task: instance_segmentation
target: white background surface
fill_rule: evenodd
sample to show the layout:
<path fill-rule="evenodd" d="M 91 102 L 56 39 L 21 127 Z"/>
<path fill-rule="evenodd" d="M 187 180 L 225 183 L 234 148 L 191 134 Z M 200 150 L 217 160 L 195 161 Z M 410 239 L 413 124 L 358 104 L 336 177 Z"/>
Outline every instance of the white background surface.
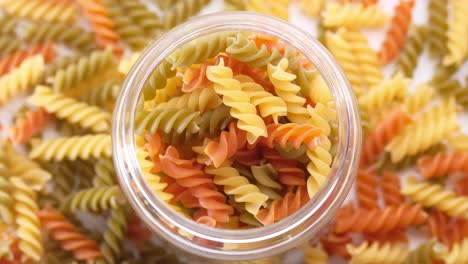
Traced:
<path fill-rule="evenodd" d="M 426 49 L 421 57 L 414 75 L 411 86 L 413 88 L 418 84 L 422 83 L 431 79 L 435 66 L 435 61 L 429 59 Z M 316 20 L 310 19 L 299 12 L 296 6 L 292 5 L 290 9 L 290 22 L 295 25 L 305 30 L 317 37 Z M 24 98 L 17 98 L 12 100 L 5 106 L 0 108 L 0 123 L 4 128 L 11 126 L 12 114 L 20 107 L 24 104 Z M 415 0 L 416 4 L 413 10 L 413 24 L 426 24 L 428 17 L 427 10 L 428 0 Z M 378 50 L 384 37 L 386 29 L 364 31 L 365 35 L 368 37 L 371 47 Z M 382 8 L 387 14 L 392 15 L 394 6 L 397 4 L 398 0 L 380 0 L 378 6 Z M 212 0 L 211 4 L 205 8 L 202 12 L 204 14 L 223 10 L 223 0 Z M 302 263 L 302 253 L 299 249 L 289 255 L 285 263 Z M 419 241 L 423 238 L 417 230 L 410 230 L 411 238 L 411 243 L 413 247 Z M 458 116 L 459 124 L 463 124 L 463 130 L 468 133 L 468 115 L 463 113 Z M 464 85 L 466 76 L 468 76 L 468 66 L 466 62 L 461 71 L 456 76 Z M 90 222 L 86 225 L 93 229 L 102 231 L 103 227 L 102 218 L 101 221 L 97 221 L 93 223 Z M 393 65 L 387 65 L 384 70 L 385 77 L 389 77 L 393 72 Z M 343 263 L 334 258 L 330 263 Z M 413 173 L 412 171 L 405 171 L 403 176 Z M 6 136 L 7 129 L 3 129 L 2 133 Z M 348 197 L 354 197 L 353 193 Z"/>

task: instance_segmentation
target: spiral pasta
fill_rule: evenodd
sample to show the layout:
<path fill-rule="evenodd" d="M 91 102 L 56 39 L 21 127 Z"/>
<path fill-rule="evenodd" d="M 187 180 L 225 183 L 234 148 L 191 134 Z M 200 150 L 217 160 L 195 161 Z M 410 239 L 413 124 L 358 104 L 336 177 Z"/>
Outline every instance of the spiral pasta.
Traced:
<path fill-rule="evenodd" d="M 95 105 L 108 110 L 113 109 L 113 104 L 117 99 L 118 96 L 121 89 L 122 81 L 120 80 L 109 80 L 100 87 L 92 90 L 87 93 L 83 94 L 82 101 L 86 102 L 91 105 Z"/>
<path fill-rule="evenodd" d="M 209 167 L 205 168 L 205 172 L 214 176 L 213 182 L 217 185 L 224 186 L 224 192 L 228 195 L 233 195 L 236 202 L 245 203 L 245 209 L 253 215 L 257 215 L 258 212 L 261 206 L 268 200 L 268 196 L 260 192 L 257 186 L 250 184 L 248 179 L 245 177 L 240 175 L 238 171 L 235 168 L 231 167 L 229 163 L 223 163 L 219 168 Z"/>
<path fill-rule="evenodd" d="M 210 58 L 213 58 L 221 52 L 225 51 L 228 46 L 228 38 L 233 36 L 235 34 L 228 32 L 219 32 L 221 33 L 212 34 L 199 38 L 186 44 L 176 51 L 169 57 L 172 62 L 172 68 L 187 67 L 193 64 L 201 63 L 205 61 Z"/>
<path fill-rule="evenodd" d="M 214 88 L 217 93 L 223 96 L 223 103 L 231 108 L 230 113 L 232 117 L 239 119 L 237 124 L 238 128 L 247 132 L 247 139 L 250 144 L 256 141 L 258 137 L 267 135 L 266 127 L 264 121 L 256 114 L 256 110 L 254 106 L 250 101 L 247 93 L 241 90 L 241 86 L 239 81 L 233 78 L 233 73 L 231 69 L 224 66 L 224 62 L 222 61 L 216 66 L 212 66 L 208 67 L 207 74 L 208 79 L 214 83 Z"/>
<path fill-rule="evenodd" d="M 398 206 L 404 203 L 404 198 L 401 194 L 400 191 L 401 187 L 400 180 L 397 175 L 389 171 L 383 171 L 381 175 L 381 180 L 380 185 L 384 202 L 386 206 Z"/>
<path fill-rule="evenodd" d="M 411 118 L 406 112 L 399 108 L 397 108 L 389 114 L 388 114 L 386 119 L 376 126 L 375 130 L 369 133 L 364 140 L 362 149 L 361 158 L 360 164 L 364 166 L 370 165 L 377 155 L 382 152 L 387 144 L 395 137 L 402 132 L 405 127 L 411 122 Z"/>
<path fill-rule="evenodd" d="M 187 109 L 195 111 L 199 111 L 202 113 L 208 110 L 214 109 L 218 107 L 222 104 L 222 100 L 217 94 L 213 88 L 209 87 L 202 89 L 198 89 L 190 93 L 186 93 L 181 96 L 172 98 L 166 102 L 160 103 L 154 108 L 157 109 L 168 108 L 175 109 Z"/>
<path fill-rule="evenodd" d="M 419 57 L 423 51 L 424 45 L 427 41 L 428 37 L 428 29 L 424 26 L 417 26 L 409 30 L 409 35 L 399 56 L 396 63 L 397 72 L 402 72 L 405 76 L 412 77 L 415 69 L 417 65 Z"/>
<path fill-rule="evenodd" d="M 40 108 L 36 111 L 30 111 L 26 112 L 24 117 L 17 118 L 14 126 L 9 129 L 11 137 L 14 142 L 18 144 L 23 144 L 27 142 L 33 136 L 41 132 L 44 128 L 49 122 L 52 116 L 43 109 L 45 108 Z"/>
<path fill-rule="evenodd" d="M 415 114 L 425 108 L 435 96 L 435 91 L 432 86 L 424 83 L 417 87 L 413 94 L 405 98 L 405 100 L 404 104 L 408 113 L 413 114 Z"/>
<path fill-rule="evenodd" d="M 281 185 L 275 181 L 275 179 L 278 174 L 278 173 L 275 169 L 271 164 L 263 164 L 265 165 L 257 166 L 252 166 L 251 169 L 253 177 L 257 180 L 258 183 L 267 187 L 275 189 L 282 189 Z"/>
<path fill-rule="evenodd" d="M 18 20 L 16 17 L 6 14 L 4 14 L 0 19 L 0 34 L 3 35 L 15 35 L 15 29 L 18 24 Z"/>
<path fill-rule="evenodd" d="M 251 103 L 255 106 L 259 108 L 260 115 L 263 117 L 271 116 L 276 124 L 278 121 L 279 116 L 287 116 L 287 106 L 284 100 L 280 97 L 275 96 L 268 92 L 266 92 L 262 86 L 258 84 L 251 78 L 245 75 L 238 75 L 233 77 L 241 82 L 241 90 L 247 93 L 250 98 Z"/>
<path fill-rule="evenodd" d="M 164 16 L 161 19 L 162 23 L 161 27 L 165 30 L 168 30 L 184 22 L 192 16 L 199 12 L 205 5 L 209 3 L 209 0 L 182 0 L 175 3 L 172 7 L 168 9 Z"/>
<path fill-rule="evenodd" d="M 117 259 L 122 253 L 122 248 L 125 237 L 125 234 L 127 230 L 127 215 L 126 208 L 117 208 L 111 211 L 107 219 L 106 224 L 106 229 L 103 233 L 103 239 L 100 245 L 99 249 L 102 253 L 102 259 L 97 260 L 97 263 L 117 263 Z"/>
<path fill-rule="evenodd" d="M 59 161 L 66 159 L 71 160 L 82 159 L 86 160 L 91 158 L 110 157 L 112 153 L 112 144 L 110 135 L 102 134 L 98 134 L 94 135 L 87 135 L 81 136 L 63 137 L 41 141 L 34 145 L 29 155 L 30 158 L 35 159 L 39 159 L 44 161 L 48 161 L 52 160 Z"/>
<path fill-rule="evenodd" d="M 27 18 L 35 20 L 41 20 L 55 22 L 62 22 L 71 23 L 76 20 L 76 6 L 73 4 L 62 2 L 47 1 L 35 0 L 19 0 L 13 1 L 3 0 L 0 2 L 0 6 L 8 13 L 20 17 Z"/>
<path fill-rule="evenodd" d="M 301 208 L 305 204 L 309 201 L 309 196 L 305 187 L 306 186 L 298 187 L 296 193 L 289 192 L 284 195 L 281 201 L 274 200 L 267 209 L 260 209 L 257 214 L 255 214 L 256 219 L 264 225 L 269 225 L 281 220 L 287 217 L 295 212 Z"/>
<path fill-rule="evenodd" d="M 30 42 L 41 42 L 51 40 L 58 43 L 62 43 L 72 48 L 76 49 L 80 51 L 87 52 L 97 48 L 94 42 L 94 38 L 93 34 L 85 31 L 79 27 L 75 25 L 62 24 L 50 23 L 41 23 L 39 24 L 32 24 L 27 27 L 24 34 L 24 39 Z"/>
<path fill-rule="evenodd" d="M 365 6 L 360 3 L 358 4 L 344 4 L 332 3 L 327 5 L 322 13 L 323 21 L 323 25 L 326 27 L 337 27 L 360 28 L 377 28 L 382 27 L 386 24 L 389 19 L 387 15 L 374 6 Z"/>
<path fill-rule="evenodd" d="M 287 72 L 286 71 L 288 67 L 288 59 L 283 59 L 276 65 L 268 64 L 268 75 L 270 79 L 274 86 L 276 94 L 283 99 L 286 104 L 287 108 L 287 116 L 290 121 L 297 123 L 304 123 L 309 116 L 307 109 L 303 106 L 305 102 L 304 98 L 297 95 L 300 90 L 300 87 L 291 82 L 297 77 L 295 75 Z"/>
<path fill-rule="evenodd" d="M 326 252 L 323 248 L 321 244 L 318 245 L 313 247 L 312 246 L 308 246 L 305 251 L 304 256 L 304 258 L 307 264 L 327 264 L 328 262 L 328 255 Z"/>
<path fill-rule="evenodd" d="M 409 264 L 432 264 L 433 259 L 435 254 L 436 253 L 434 248 L 435 246 L 435 241 L 430 241 L 422 244 L 415 249 L 409 252 L 405 259 L 406 260 L 402 263 Z"/>
<path fill-rule="evenodd" d="M 228 46 L 225 51 L 232 56 L 232 58 L 245 63 L 253 67 L 263 67 L 269 64 L 276 64 L 283 58 L 290 58 L 286 56 L 291 56 L 291 52 L 295 57 L 295 53 L 291 50 L 285 50 L 285 53 L 282 55 L 275 46 L 270 52 L 265 44 L 258 47 L 254 40 L 248 38 L 244 34 L 239 33 L 234 37 L 228 38 Z M 294 62 L 285 67 L 294 67 Z"/>
<path fill-rule="evenodd" d="M 114 185 L 116 183 L 115 176 L 115 171 L 114 166 L 111 160 L 109 159 L 105 159 L 101 158 L 96 162 L 94 166 L 95 176 L 93 179 L 93 186 L 97 187 Z"/>
<path fill-rule="evenodd" d="M 455 0 L 451 2 L 453 13 L 452 19 L 448 22 L 447 41 L 447 45 L 448 53 L 444 56 L 443 61 L 443 65 L 458 65 L 464 62 L 466 57 L 468 54 L 468 33 L 467 29 L 468 19 L 466 9 L 468 6 L 468 0 Z"/>
<path fill-rule="evenodd" d="M 381 244 L 377 242 L 370 244 L 367 242 L 363 242 L 360 246 L 356 247 L 349 245 L 347 247 L 348 252 L 352 255 L 350 262 L 352 264 L 369 264 L 373 263 L 390 264 L 403 263 L 405 259 L 408 254 L 408 247 L 400 244 L 391 244 L 389 243 Z"/>
<path fill-rule="evenodd" d="M 278 17 L 279 18 L 286 20 L 288 20 L 289 16 L 288 13 L 289 5 L 289 1 L 287 0 L 280 0 L 266 3 L 266 2 L 259 0 L 246 0 L 246 10 L 251 11 L 259 13 Z"/>
<path fill-rule="evenodd" d="M 114 23 L 114 27 L 116 32 L 122 39 L 126 43 L 134 50 L 140 50 L 148 44 L 149 40 L 145 36 L 143 29 L 138 26 L 131 18 L 127 16 L 126 11 L 123 6 L 118 3 L 118 1 L 112 0 L 104 0 L 103 2 L 109 10 L 109 16 Z"/>
<path fill-rule="evenodd" d="M 4 76 L 0 77 L 0 105 L 6 104 L 6 101 L 15 95 L 26 90 L 31 86 L 38 82 L 41 78 L 43 74 L 44 68 L 44 60 L 42 56 L 36 55 L 22 62 L 20 66 Z"/>
<path fill-rule="evenodd" d="M 118 41 L 120 40 L 120 36 L 115 32 L 115 27 L 113 22 L 109 17 L 109 10 L 104 6 L 100 0 L 78 0 L 77 4 L 83 12 L 85 18 L 89 21 L 91 29 L 95 32 L 95 40 L 98 46 L 102 48 L 106 48 L 109 47 L 116 55 L 120 55 L 123 51 L 122 47 L 119 46 Z"/>
<path fill-rule="evenodd" d="M 365 172 L 361 170 L 357 173 L 356 185 L 357 197 L 360 207 L 363 208 L 370 209 L 379 208 L 378 199 L 377 186 L 378 188 L 378 182 L 377 178 L 375 174 Z"/>
<path fill-rule="evenodd" d="M 56 53 L 55 46 L 53 42 L 48 41 L 43 44 L 37 44 L 33 45 L 27 49 L 18 51 L 0 59 L 0 76 L 4 74 L 9 72 L 20 65 L 23 61 L 35 55 L 40 55 L 44 58 L 44 62 L 47 63 L 54 59 Z"/>
<path fill-rule="evenodd" d="M 397 162 L 402 160 L 406 156 L 411 156 L 428 149 L 455 130 L 456 126 L 456 116 L 454 99 L 452 98 L 424 113 L 414 122 L 404 128 L 400 135 L 396 137 L 386 146 L 385 150 L 390 153 L 392 162 Z"/>
<path fill-rule="evenodd" d="M 0 222 L 6 224 L 12 224 L 14 219 L 13 214 L 13 202 L 14 202 L 11 191 L 12 187 L 11 183 L 9 181 L 5 176 L 1 175 L 0 178 Z"/>
<path fill-rule="evenodd" d="M 396 58 L 400 52 L 404 45 L 405 40 L 408 32 L 412 17 L 412 9 L 414 5 L 414 0 L 400 0 L 398 5 L 395 8 L 395 14 L 392 19 L 390 23 L 390 27 L 386 34 L 384 41 L 378 55 L 379 58 L 384 65 Z"/>
<path fill-rule="evenodd" d="M 29 103 L 36 106 L 45 108 L 49 113 L 53 113 L 60 119 L 64 119 L 73 124 L 77 124 L 86 129 L 90 129 L 95 132 L 104 132 L 109 131 L 111 117 L 109 113 L 103 111 L 96 107 L 75 100 L 60 93 L 54 93 L 49 87 L 43 86 L 38 86 L 35 90 L 34 94 L 27 99 Z"/>
<path fill-rule="evenodd" d="M 299 7 L 302 12 L 303 13 L 310 17 L 314 17 L 318 16 L 320 12 L 324 6 L 326 2 L 325 0 L 310 1 L 304 0 L 299 0 L 298 3 Z"/>
<path fill-rule="evenodd" d="M 42 239 L 40 229 L 40 222 L 38 216 L 33 213 L 39 209 L 36 202 L 36 195 L 34 191 L 18 177 L 10 177 L 10 182 L 13 187 L 12 196 L 14 202 L 15 222 L 17 226 L 17 230 L 19 239 L 19 248 L 23 255 L 23 259 L 26 261 L 39 261 L 43 253 Z"/>
<path fill-rule="evenodd" d="M 101 74 L 105 71 L 111 68 L 116 66 L 116 61 L 110 49 L 107 49 L 103 51 L 97 51 L 93 52 L 88 56 L 80 59 L 75 63 L 69 65 L 65 68 L 59 71 L 51 78 L 47 80 L 55 92 L 66 92 L 83 82 Z"/>
<path fill-rule="evenodd" d="M 381 68 L 381 63 L 378 58 L 376 52 L 369 46 L 367 38 L 361 33 L 357 31 L 347 30 L 342 33 L 343 39 L 351 45 L 351 49 L 355 55 L 358 64 L 361 70 L 361 74 L 363 75 L 363 80 L 366 85 L 369 88 L 377 86 L 383 79 L 383 74 Z"/>
<path fill-rule="evenodd" d="M 5 36 L 0 36 L 0 55 L 3 55 L 11 53 L 19 50 L 22 45 L 22 42 L 18 39 L 15 38 L 11 36 Z"/>
<path fill-rule="evenodd" d="M 339 216 L 335 223 L 334 231 L 338 234 L 349 232 L 360 232 L 368 234 L 383 233 L 406 227 L 410 225 L 420 225 L 425 223 L 427 219 L 427 215 L 424 212 L 419 204 L 412 205 L 408 204 L 401 204 L 403 205 L 387 207 L 383 210 L 379 209 L 374 209 L 370 210 L 364 209 L 356 209 Z"/>
<path fill-rule="evenodd" d="M 451 216 L 461 216 L 466 217 L 468 210 L 468 198 L 463 196 L 458 196 L 452 191 L 444 190 L 441 186 L 437 184 L 433 184 L 425 182 L 419 182 L 414 178 L 409 178 L 404 186 L 402 187 L 401 192 L 404 195 L 409 197 L 416 202 L 421 204 L 426 207 L 434 207 L 441 211 L 446 213 Z"/>
<path fill-rule="evenodd" d="M 408 84 L 409 80 L 403 77 L 403 75 L 397 74 L 391 79 L 382 81 L 378 86 L 371 90 L 365 95 L 360 98 L 359 102 L 363 109 L 369 112 L 376 111 L 381 111 L 385 106 L 389 104 L 393 101 L 404 98 L 407 94 L 408 90 Z"/>
<path fill-rule="evenodd" d="M 459 81 L 451 78 L 452 73 L 445 68 L 438 71 L 432 80 L 430 84 L 435 88 L 438 93 L 444 97 L 449 97 L 453 96 L 456 100 L 456 102 L 466 108 L 468 107 L 468 90 L 463 87 Z"/>
<path fill-rule="evenodd" d="M 172 68 L 172 63 L 170 59 L 166 58 L 161 64 L 157 66 L 157 67 L 152 74 L 149 80 L 145 86 L 143 92 L 145 99 L 153 99 L 156 94 L 156 90 L 165 88 L 168 79 L 173 78 L 176 74 L 176 70 Z"/>
<path fill-rule="evenodd" d="M 448 0 L 430 0 L 428 7 L 429 14 L 428 25 L 429 35 L 428 33 L 429 52 L 433 57 L 438 56 L 443 56 L 447 51 L 447 45 L 446 47 L 447 37 L 446 33 L 448 30 Z"/>
<path fill-rule="evenodd" d="M 102 255 L 96 242 L 78 231 L 75 225 L 68 221 L 61 213 L 50 207 L 47 207 L 37 212 L 43 227 L 50 233 L 52 238 L 60 243 L 61 249 L 72 252 L 74 258 L 78 260 L 84 260 L 91 261 Z"/>
<path fill-rule="evenodd" d="M 325 44 L 328 49 L 336 59 L 340 65 L 343 69 L 351 85 L 351 87 L 357 96 L 359 98 L 363 91 L 363 76 L 360 71 L 362 70 L 358 65 L 358 61 L 357 57 L 355 53 L 353 53 L 352 46 L 345 39 L 342 35 L 344 31 L 339 31 L 335 33 L 328 31 L 325 34 Z"/>
<path fill-rule="evenodd" d="M 446 175 L 451 173 L 462 172 L 468 172 L 468 163 L 467 165 L 468 157 L 468 153 L 462 152 L 440 152 L 432 156 L 423 156 L 419 158 L 417 163 L 418 169 L 421 174 L 424 178 L 438 177 Z"/>
<path fill-rule="evenodd" d="M 79 209 L 83 211 L 94 212 L 94 213 L 117 208 L 120 206 L 118 201 L 120 193 L 120 188 L 116 185 L 111 186 L 95 187 L 82 190 L 70 196 L 70 201 L 66 204 L 66 209 L 73 213 Z"/>
<path fill-rule="evenodd" d="M 142 29 L 144 33 L 143 35 L 147 35 L 151 38 L 155 37 L 161 24 L 161 22 L 157 15 L 149 10 L 145 5 L 138 0 L 116 1 L 114 0 L 116 4 L 118 4 L 122 9 L 124 15 L 129 17 L 138 27 Z M 166 1 L 171 2 L 170 0 Z"/>
<path fill-rule="evenodd" d="M 442 259 L 445 263 L 450 264 L 466 263 L 468 260 L 468 238 L 465 238 L 464 240 L 458 243 L 454 244 L 452 248 L 448 250 L 444 248 L 438 257 L 438 259 Z"/>

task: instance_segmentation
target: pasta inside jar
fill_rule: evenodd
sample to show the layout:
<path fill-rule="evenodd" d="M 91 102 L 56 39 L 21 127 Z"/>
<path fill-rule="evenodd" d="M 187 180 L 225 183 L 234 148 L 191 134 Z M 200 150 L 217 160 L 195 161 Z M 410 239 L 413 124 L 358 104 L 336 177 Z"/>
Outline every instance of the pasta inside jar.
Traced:
<path fill-rule="evenodd" d="M 195 29 L 190 33 L 183 25 L 164 36 L 145 51 L 131 69 L 114 114 L 114 153 L 122 187 L 139 214 L 154 230 L 190 252 L 203 255 L 208 249 L 212 257 L 219 259 L 256 258 L 276 254 L 266 249 L 280 245 L 284 250 L 294 245 L 284 245 L 289 234 L 295 236 L 310 230 L 309 224 L 315 223 L 315 233 L 326 225 L 329 218 L 343 200 L 349 188 L 359 156 L 360 127 L 354 99 L 342 72 L 327 52 L 313 39 L 310 45 L 306 36 L 294 36 L 299 30 L 279 20 L 255 14 L 224 13 L 199 18 L 186 25 Z M 210 21 L 225 15 L 233 19 L 228 22 L 214 23 L 211 30 L 200 26 L 210 26 Z M 164 46 L 164 40 L 169 45 L 156 55 L 155 50 Z M 266 27 L 268 22 L 280 27 L 276 30 Z"/>

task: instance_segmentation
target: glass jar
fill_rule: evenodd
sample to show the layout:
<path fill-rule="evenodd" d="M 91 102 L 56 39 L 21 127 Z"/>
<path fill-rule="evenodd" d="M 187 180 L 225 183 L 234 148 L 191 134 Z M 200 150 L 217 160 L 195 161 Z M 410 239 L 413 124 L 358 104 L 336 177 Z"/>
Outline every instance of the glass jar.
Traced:
<path fill-rule="evenodd" d="M 112 137 L 113 143 L 113 157 L 121 187 L 133 208 L 142 220 L 158 235 L 177 247 L 190 253 L 212 259 L 227 261 L 235 261 L 257 259 L 279 254 L 300 244 L 314 236 L 328 224 L 348 194 L 357 170 L 361 145 L 361 128 L 357 105 L 349 84 L 341 68 L 324 47 L 309 34 L 284 21 L 263 15 L 245 12 L 232 12 L 230 13 L 217 13 L 195 18 L 167 33 L 148 47 L 136 62 L 128 74 L 114 112 Z M 233 30 L 249 31 L 274 36 L 293 46 L 312 62 L 330 88 L 336 104 L 339 130 L 337 150 L 328 179 L 321 189 L 310 201 L 294 214 L 272 225 L 246 230 L 226 230 L 207 227 L 185 218 L 171 209 L 153 193 L 145 181 L 137 161 L 134 134 L 134 118 L 141 92 L 146 82 L 155 68 L 178 48 L 192 40 L 208 34 Z"/>

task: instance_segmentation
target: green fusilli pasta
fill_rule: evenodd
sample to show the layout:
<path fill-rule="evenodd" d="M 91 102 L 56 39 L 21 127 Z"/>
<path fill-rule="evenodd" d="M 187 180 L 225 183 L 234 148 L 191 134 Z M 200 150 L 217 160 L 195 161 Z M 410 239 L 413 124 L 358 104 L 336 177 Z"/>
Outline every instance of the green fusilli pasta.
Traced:
<path fill-rule="evenodd" d="M 417 65 L 419 57 L 422 54 L 424 46 L 427 41 L 428 37 L 428 29 L 424 26 L 415 26 L 410 30 L 410 34 L 398 58 L 396 65 L 397 72 L 402 72 L 405 76 L 409 77 L 413 77 L 413 72 Z"/>
<path fill-rule="evenodd" d="M 447 48 L 446 44 L 447 40 L 447 36 L 446 33 L 448 29 L 448 0 L 430 0 L 428 8 L 429 12 L 428 27 L 428 34 L 429 52 L 434 56 L 444 56 L 447 52 Z"/>
<path fill-rule="evenodd" d="M 101 158 L 95 163 L 94 168 L 95 174 L 96 174 L 93 179 L 93 186 L 95 187 L 110 186 L 116 184 L 115 175 L 115 169 L 112 160 L 103 158 Z"/>
<path fill-rule="evenodd" d="M 74 194 L 70 195 L 65 211 L 69 211 L 74 213 L 79 209 L 85 211 L 97 213 L 111 209 L 116 209 L 120 207 L 119 201 L 120 197 L 120 191 L 119 186 L 115 185 L 113 186 L 94 187 L 86 189 L 83 189 Z"/>
<path fill-rule="evenodd" d="M 176 3 L 169 9 L 165 13 L 163 17 L 161 17 L 161 25 L 164 30 L 168 30 L 184 22 L 192 16 L 198 13 L 204 6 L 210 2 L 210 0 L 181 0 Z"/>
<path fill-rule="evenodd" d="M 102 259 L 97 260 L 97 263 L 118 263 L 117 259 L 121 254 L 127 228 L 127 218 L 128 210 L 124 207 L 120 207 L 111 211 L 107 219 L 106 225 L 106 229 L 103 233 L 103 239 L 100 245 L 100 250 L 103 255 Z"/>
<path fill-rule="evenodd" d="M 179 134 L 186 132 L 191 133 L 195 133 L 199 131 L 198 123 L 200 119 L 200 113 L 186 109 L 155 109 L 151 111 L 144 111 L 138 115 L 135 119 L 135 125 L 137 133 L 141 133 L 145 130 L 152 134 L 156 132 L 156 130 L 160 129 L 166 133 L 170 133 L 173 131 Z"/>

